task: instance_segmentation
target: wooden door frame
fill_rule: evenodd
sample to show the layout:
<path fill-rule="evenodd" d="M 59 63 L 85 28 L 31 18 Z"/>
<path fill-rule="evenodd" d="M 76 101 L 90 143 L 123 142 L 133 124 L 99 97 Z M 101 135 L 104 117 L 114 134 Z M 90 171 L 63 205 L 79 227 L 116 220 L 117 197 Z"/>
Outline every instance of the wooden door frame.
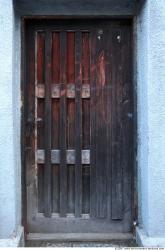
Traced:
<path fill-rule="evenodd" d="M 24 96 L 25 89 L 26 75 L 26 59 L 25 54 L 26 48 L 25 44 L 26 39 L 25 34 L 26 30 L 26 22 L 30 20 L 46 20 L 51 19 L 55 20 L 74 19 L 93 19 L 91 20 L 102 19 L 114 20 L 129 19 L 132 23 L 132 42 L 133 40 L 132 49 L 132 66 L 133 72 L 132 76 L 133 90 L 133 118 L 134 116 L 133 123 L 133 145 L 134 149 L 133 158 L 134 165 L 132 175 L 133 173 L 132 184 L 132 203 L 133 201 L 132 208 L 132 233 L 135 234 L 135 228 L 138 223 L 138 189 L 137 185 L 138 185 L 137 179 L 138 175 L 137 152 L 137 33 L 136 26 L 137 20 L 136 16 L 104 16 L 100 15 L 94 16 L 83 15 L 73 16 L 47 16 L 34 15 L 30 16 L 22 16 L 21 19 L 21 78 L 21 181 L 22 185 L 21 189 L 22 193 L 22 224 L 24 228 L 25 238 L 28 231 L 27 228 L 27 205 L 26 176 L 25 153 L 25 121 L 26 107 L 25 102 L 26 100 Z M 123 238 L 122 234 L 120 238 Z"/>

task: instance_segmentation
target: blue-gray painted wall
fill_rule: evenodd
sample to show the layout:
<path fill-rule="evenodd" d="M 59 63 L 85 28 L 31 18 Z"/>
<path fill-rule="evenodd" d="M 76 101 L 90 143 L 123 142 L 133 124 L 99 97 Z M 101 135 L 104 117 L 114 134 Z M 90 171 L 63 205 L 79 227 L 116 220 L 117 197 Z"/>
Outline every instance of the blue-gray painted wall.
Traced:
<path fill-rule="evenodd" d="M 138 92 L 138 166 L 139 174 L 138 178 L 139 186 L 139 194 L 140 228 L 141 226 L 149 237 L 165 237 L 165 4 L 164 0 L 147 0 L 144 4 L 142 9 L 138 17 L 137 37 L 138 53 L 137 61 L 138 65 L 137 94 Z"/>

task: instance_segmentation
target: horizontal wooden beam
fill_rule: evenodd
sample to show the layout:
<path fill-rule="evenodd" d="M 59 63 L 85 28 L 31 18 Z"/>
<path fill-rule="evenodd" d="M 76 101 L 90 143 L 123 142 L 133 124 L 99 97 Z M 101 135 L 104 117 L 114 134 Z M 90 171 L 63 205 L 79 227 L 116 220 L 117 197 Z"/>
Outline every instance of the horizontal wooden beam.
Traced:
<path fill-rule="evenodd" d="M 21 15 L 48 15 L 54 17 L 63 15 L 66 16 L 71 16 L 73 19 L 73 16 L 84 15 L 89 15 L 89 17 L 94 16 L 106 15 L 111 16 L 132 15 L 136 14 L 135 13 L 137 2 L 137 0 L 97 0 L 93 1 L 89 0 L 75 0 L 77 1 L 69 0 L 40 0 L 34 1 L 28 0 L 30 1 L 24 0 L 17 0 L 15 4 L 16 11 Z"/>
<path fill-rule="evenodd" d="M 60 164 L 60 150 L 51 150 L 51 163 L 54 164 Z M 82 150 L 81 153 L 82 164 L 87 165 L 91 164 L 90 163 L 90 150 Z M 75 150 L 66 150 L 66 158 L 67 164 L 75 164 Z M 37 159 L 37 163 L 40 164 L 44 164 L 45 160 L 45 151 L 43 150 L 37 150 L 36 155 Z"/>
<path fill-rule="evenodd" d="M 60 96 L 65 94 L 63 91 L 60 95 L 60 84 L 51 84 L 51 97 L 54 98 L 60 98 Z M 75 98 L 75 84 L 67 84 L 66 91 L 66 97 L 69 98 Z M 36 88 L 36 97 L 39 98 L 44 98 L 45 96 L 45 88 L 44 84 L 38 84 Z M 90 98 L 90 85 L 88 84 L 83 84 L 82 86 L 81 97 L 84 98 Z"/>

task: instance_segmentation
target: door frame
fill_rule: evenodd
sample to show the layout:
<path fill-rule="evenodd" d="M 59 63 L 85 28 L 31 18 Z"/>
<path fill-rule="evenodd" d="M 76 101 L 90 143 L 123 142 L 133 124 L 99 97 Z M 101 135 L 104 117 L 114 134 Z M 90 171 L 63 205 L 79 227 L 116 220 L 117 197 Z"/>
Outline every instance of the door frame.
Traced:
<path fill-rule="evenodd" d="M 25 55 L 26 47 L 25 43 L 26 39 L 25 35 L 26 31 L 26 23 L 30 20 L 46 20 L 51 19 L 55 20 L 74 19 L 89 19 L 87 20 L 103 19 L 116 20 L 127 19 L 131 20 L 132 24 L 132 42 L 133 40 L 132 49 L 132 68 L 133 72 L 132 76 L 133 90 L 133 118 L 134 116 L 133 123 L 133 148 L 134 146 L 133 155 L 133 168 L 132 175 L 133 173 L 132 184 L 132 235 L 136 234 L 135 233 L 135 228 L 138 223 L 138 184 L 137 179 L 138 175 L 137 152 L 137 32 L 136 27 L 137 19 L 135 16 L 129 17 L 131 16 L 117 16 L 119 17 L 111 16 L 104 16 L 100 15 L 94 16 L 83 15 L 73 16 L 49 16 L 33 15 L 31 16 L 22 16 L 21 19 L 21 75 L 21 135 L 21 181 L 22 189 L 21 187 L 22 193 L 22 225 L 24 226 L 25 238 L 26 238 L 28 232 L 27 225 L 27 207 L 26 176 L 25 153 L 25 126 L 26 104 L 25 94 L 26 72 L 25 70 L 26 66 L 26 59 Z M 109 234 L 104 238 L 111 239 L 127 239 L 131 237 L 129 235 L 119 234 L 113 234 L 111 238 Z M 78 238 L 73 235 L 73 240 L 81 240 L 81 241 L 85 240 L 85 234 L 84 237 L 79 235 L 78 234 Z M 62 240 L 70 240 L 66 237 L 62 238 Z M 99 240 L 103 242 L 102 235 Z M 47 239 L 49 236 L 44 235 Z M 89 241 L 88 235 L 87 240 Z"/>

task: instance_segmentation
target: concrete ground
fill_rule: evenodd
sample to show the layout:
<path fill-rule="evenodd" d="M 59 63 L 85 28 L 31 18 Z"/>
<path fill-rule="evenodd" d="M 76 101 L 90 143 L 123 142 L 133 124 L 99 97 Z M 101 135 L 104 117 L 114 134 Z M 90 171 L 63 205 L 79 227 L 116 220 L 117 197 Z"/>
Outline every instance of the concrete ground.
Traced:
<path fill-rule="evenodd" d="M 113 247 L 117 248 L 130 247 L 137 247 L 135 240 L 125 240 L 119 241 L 101 242 L 62 242 L 46 241 L 42 241 L 35 240 L 31 241 L 26 241 L 26 242 L 25 246 L 28 247 Z"/>

